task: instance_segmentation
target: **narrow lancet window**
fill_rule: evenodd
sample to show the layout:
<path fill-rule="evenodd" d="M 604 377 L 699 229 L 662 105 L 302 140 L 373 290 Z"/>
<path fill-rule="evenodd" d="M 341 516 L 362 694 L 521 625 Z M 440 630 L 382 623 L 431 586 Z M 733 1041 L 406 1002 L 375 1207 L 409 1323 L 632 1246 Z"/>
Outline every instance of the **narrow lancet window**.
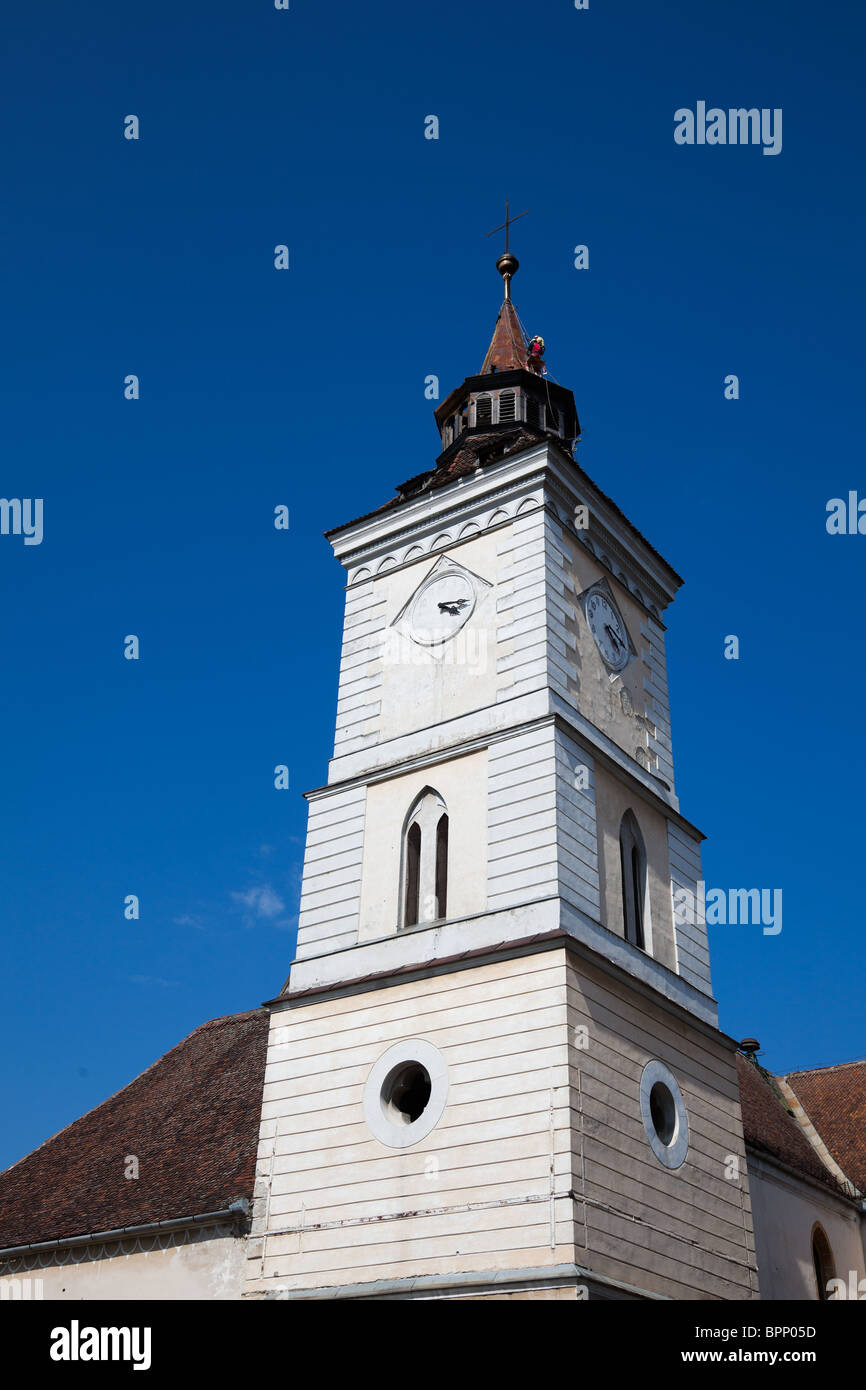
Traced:
<path fill-rule="evenodd" d="M 447 882 L 448 860 L 448 814 L 443 814 L 438 821 L 436 836 L 436 890 L 437 918 L 445 918 L 447 914 Z"/>
<path fill-rule="evenodd" d="M 406 881 L 405 926 L 413 925 L 418 922 L 421 844 L 421 827 L 415 821 L 409 828 L 406 838 Z"/>
<path fill-rule="evenodd" d="M 448 877 L 448 814 L 444 801 L 438 793 L 428 786 L 414 802 L 407 818 L 403 839 L 402 866 L 402 898 L 401 927 L 410 927 L 442 919 L 447 913 Z"/>
<path fill-rule="evenodd" d="M 623 817 L 620 830 L 620 841 L 624 930 L 626 940 L 643 950 L 647 949 L 645 925 L 646 921 L 647 867 L 645 848 L 639 827 L 633 812 L 627 811 Z"/>

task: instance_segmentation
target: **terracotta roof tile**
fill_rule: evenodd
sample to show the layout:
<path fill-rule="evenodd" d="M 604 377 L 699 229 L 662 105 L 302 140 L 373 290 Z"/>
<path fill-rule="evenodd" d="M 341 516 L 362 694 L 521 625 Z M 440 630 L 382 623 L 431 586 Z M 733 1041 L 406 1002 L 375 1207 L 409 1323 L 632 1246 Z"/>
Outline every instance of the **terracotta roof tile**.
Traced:
<path fill-rule="evenodd" d="M 784 1078 L 795 1094 L 833 1157 L 845 1174 L 861 1192 L 866 1191 L 866 1059 L 839 1065 L 791 1073 Z"/>
<path fill-rule="evenodd" d="M 780 1161 L 804 1176 L 838 1190 L 838 1186 L 833 1176 L 823 1163 L 789 1110 L 771 1075 L 758 1065 L 737 1053 L 737 1066 L 745 1142 L 754 1149 Z"/>
<path fill-rule="evenodd" d="M 116 1094 L 45 1142 L 0 1175 L 0 1249 L 221 1210 L 239 1198 L 252 1198 L 267 1041 L 268 1013 L 261 1009 L 205 1023 Z M 139 1159 L 138 1179 L 123 1176 L 127 1154 Z"/>

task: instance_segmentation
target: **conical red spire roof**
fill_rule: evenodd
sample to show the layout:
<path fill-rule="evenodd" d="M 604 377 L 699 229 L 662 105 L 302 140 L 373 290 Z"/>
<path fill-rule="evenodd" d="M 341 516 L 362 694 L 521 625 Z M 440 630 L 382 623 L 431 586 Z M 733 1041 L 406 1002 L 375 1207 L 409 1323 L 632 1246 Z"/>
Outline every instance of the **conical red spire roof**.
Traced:
<path fill-rule="evenodd" d="M 506 298 L 501 306 L 491 342 L 481 368 L 481 375 L 495 371 L 500 372 L 518 368 L 529 369 L 525 338 L 514 305 L 510 298 Z"/>

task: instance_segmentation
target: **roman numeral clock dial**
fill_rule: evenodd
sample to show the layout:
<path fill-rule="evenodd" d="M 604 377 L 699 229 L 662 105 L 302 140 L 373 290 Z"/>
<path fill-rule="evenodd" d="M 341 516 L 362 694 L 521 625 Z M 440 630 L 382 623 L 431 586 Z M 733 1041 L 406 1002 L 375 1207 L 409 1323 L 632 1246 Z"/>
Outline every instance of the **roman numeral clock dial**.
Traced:
<path fill-rule="evenodd" d="M 585 606 L 587 622 L 603 660 L 611 672 L 616 674 L 623 670 L 631 659 L 632 649 L 625 622 L 615 606 L 602 591 L 597 590 L 589 594 Z"/>

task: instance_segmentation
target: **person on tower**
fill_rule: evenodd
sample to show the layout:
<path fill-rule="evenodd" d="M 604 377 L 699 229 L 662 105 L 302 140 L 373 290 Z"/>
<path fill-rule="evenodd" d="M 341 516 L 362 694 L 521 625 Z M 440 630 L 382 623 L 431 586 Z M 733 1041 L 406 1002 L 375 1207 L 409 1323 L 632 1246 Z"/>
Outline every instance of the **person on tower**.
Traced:
<path fill-rule="evenodd" d="M 543 367 L 543 356 L 545 347 L 544 340 L 541 336 L 535 335 L 529 342 L 527 350 L 529 368 L 534 371 L 540 374 Z"/>

